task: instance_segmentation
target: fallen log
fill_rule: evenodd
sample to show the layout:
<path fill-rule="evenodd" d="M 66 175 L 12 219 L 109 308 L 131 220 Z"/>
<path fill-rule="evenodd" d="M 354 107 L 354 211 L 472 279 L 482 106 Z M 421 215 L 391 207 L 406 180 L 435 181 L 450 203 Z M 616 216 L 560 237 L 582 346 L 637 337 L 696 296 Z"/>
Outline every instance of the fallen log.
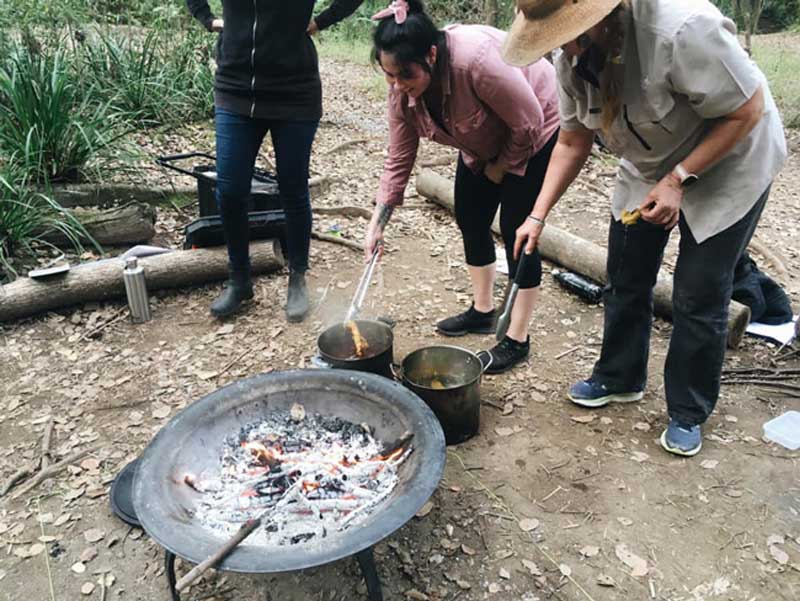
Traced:
<path fill-rule="evenodd" d="M 96 242 L 102 246 L 125 245 L 137 244 L 151 240 L 155 233 L 155 227 L 156 213 L 153 207 L 139 203 L 132 203 L 120 207 L 104 210 L 85 208 L 78 208 L 72 209 L 72 213 Z M 43 236 L 45 240 L 57 246 L 72 245 L 66 236 L 59 231 L 52 231 Z"/>
<path fill-rule="evenodd" d="M 544 258 L 573 271 L 602 283 L 606 283 L 606 250 L 591 242 L 552 225 L 547 225 L 540 236 L 538 248 Z M 424 170 L 417 175 L 416 184 L 418 193 L 429 200 L 453 212 L 454 201 L 452 181 L 430 170 Z M 731 301 L 728 322 L 728 347 L 737 348 L 741 342 L 750 319 L 750 308 L 735 301 Z M 654 291 L 654 314 L 667 319 L 672 319 L 672 277 L 661 270 Z M 500 230 L 497 216 L 491 229 L 499 236 Z"/>
<path fill-rule="evenodd" d="M 163 204 L 170 197 L 179 196 L 198 197 L 197 185 L 164 185 L 160 186 L 120 184 L 70 184 L 56 186 L 48 190 L 40 190 L 43 194 L 47 194 L 64 207 L 69 208 L 80 206 L 110 206 L 123 202 L 137 202 L 153 205 Z M 322 197 L 328 192 L 330 185 L 329 177 L 323 176 L 309 178 L 309 188 L 312 199 Z"/>
<path fill-rule="evenodd" d="M 0 322 L 15 320 L 51 310 L 92 301 L 100 301 L 124 296 L 123 263 L 120 259 L 108 259 L 100 261 L 78 265 L 65 274 L 42 280 L 22 278 L 4 286 L 0 295 Z M 225 279 L 228 274 L 228 253 L 224 247 L 171 252 L 139 259 L 140 264 L 144 267 L 148 291 L 198 285 Z M 278 270 L 286 264 L 278 241 L 267 241 L 250 244 L 252 273 L 256 275 Z"/>

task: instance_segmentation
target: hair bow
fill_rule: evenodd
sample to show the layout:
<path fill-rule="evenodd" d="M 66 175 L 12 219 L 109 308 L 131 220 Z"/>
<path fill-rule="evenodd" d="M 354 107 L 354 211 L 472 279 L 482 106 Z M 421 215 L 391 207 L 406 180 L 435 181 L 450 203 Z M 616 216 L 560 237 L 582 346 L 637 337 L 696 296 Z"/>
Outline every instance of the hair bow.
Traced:
<path fill-rule="evenodd" d="M 409 10 L 409 6 L 406 0 L 393 0 L 393 2 L 386 8 L 373 15 L 371 19 L 375 21 L 379 21 L 389 17 L 394 17 L 394 19 L 397 24 L 401 24 L 405 22 L 407 18 Z"/>

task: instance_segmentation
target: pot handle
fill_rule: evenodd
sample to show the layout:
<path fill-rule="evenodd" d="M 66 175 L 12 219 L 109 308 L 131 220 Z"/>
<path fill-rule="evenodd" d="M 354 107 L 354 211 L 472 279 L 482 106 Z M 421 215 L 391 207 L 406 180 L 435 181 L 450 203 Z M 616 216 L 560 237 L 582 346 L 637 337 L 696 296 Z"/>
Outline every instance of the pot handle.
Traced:
<path fill-rule="evenodd" d="M 478 360 L 481 362 L 482 368 L 481 374 L 485 374 L 486 372 L 492 364 L 494 358 L 492 354 L 488 351 L 481 351 L 481 353 L 478 353 Z M 480 359 L 479 355 L 483 353 L 484 353 L 489 356 L 488 357 L 488 361 L 484 367 L 483 363 Z"/>
<path fill-rule="evenodd" d="M 389 364 L 390 370 L 395 380 L 402 382 L 403 378 L 403 370 L 402 365 L 393 362 Z"/>
<path fill-rule="evenodd" d="M 311 361 L 313 366 L 319 369 L 333 369 L 333 365 L 320 357 L 316 355 Z"/>
<path fill-rule="evenodd" d="M 383 323 L 388 326 L 392 330 L 394 330 L 394 328 L 397 322 L 393 319 L 391 317 L 385 316 L 380 316 L 376 318 L 376 321 Z"/>

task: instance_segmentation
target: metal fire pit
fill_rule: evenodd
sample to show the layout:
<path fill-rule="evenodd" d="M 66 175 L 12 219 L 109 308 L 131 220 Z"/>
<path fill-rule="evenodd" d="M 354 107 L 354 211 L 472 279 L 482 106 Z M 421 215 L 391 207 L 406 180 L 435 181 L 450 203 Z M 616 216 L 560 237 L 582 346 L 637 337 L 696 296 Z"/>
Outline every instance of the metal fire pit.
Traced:
<path fill-rule="evenodd" d="M 176 555 L 199 564 L 227 542 L 227 537 L 204 529 L 192 519 L 193 509 L 202 496 L 184 483 L 184 475 L 218 467 L 225 437 L 237 433 L 242 427 L 259 421 L 266 413 L 279 409 L 288 410 L 295 403 L 301 403 L 307 411 L 341 418 L 357 424 L 366 423 L 373 427 L 376 440 L 394 441 L 408 431 L 413 433 L 413 452 L 399 469 L 400 480 L 391 495 L 353 527 L 307 543 L 278 547 L 243 544 L 218 565 L 217 569 L 249 573 L 271 573 L 293 571 L 321 565 L 355 555 L 364 571 L 371 600 L 379 601 L 382 597 L 372 555 L 372 547 L 409 521 L 429 498 L 441 480 L 445 459 L 445 445 L 443 433 L 434 414 L 419 397 L 399 384 L 373 374 L 332 369 L 328 370 L 300 370 L 259 375 L 234 383 L 202 398 L 180 412 L 159 432 L 140 458 L 134 483 L 133 498 L 136 514 L 147 534 L 167 550 L 167 572 L 174 600 L 180 598 L 175 590 L 174 560 Z"/>

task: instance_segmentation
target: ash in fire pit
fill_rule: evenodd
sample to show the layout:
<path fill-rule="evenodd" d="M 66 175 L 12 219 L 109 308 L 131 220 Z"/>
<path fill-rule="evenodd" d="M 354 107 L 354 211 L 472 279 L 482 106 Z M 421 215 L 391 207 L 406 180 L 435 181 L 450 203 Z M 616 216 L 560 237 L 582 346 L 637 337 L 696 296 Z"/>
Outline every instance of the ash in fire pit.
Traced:
<path fill-rule="evenodd" d="M 290 545 L 321 539 L 346 528 L 368 514 L 391 493 L 398 481 L 397 469 L 411 452 L 410 435 L 388 445 L 374 439 L 367 426 L 354 424 L 338 418 L 306 413 L 301 405 L 295 404 L 290 411 L 278 410 L 271 412 L 263 421 L 243 427 L 238 435 L 229 437 L 224 441 L 219 470 L 215 473 L 185 474 L 184 483 L 203 495 L 194 516 L 204 527 L 229 535 L 234 534 L 242 522 L 264 514 L 264 526 L 250 536 L 244 544 Z"/>

